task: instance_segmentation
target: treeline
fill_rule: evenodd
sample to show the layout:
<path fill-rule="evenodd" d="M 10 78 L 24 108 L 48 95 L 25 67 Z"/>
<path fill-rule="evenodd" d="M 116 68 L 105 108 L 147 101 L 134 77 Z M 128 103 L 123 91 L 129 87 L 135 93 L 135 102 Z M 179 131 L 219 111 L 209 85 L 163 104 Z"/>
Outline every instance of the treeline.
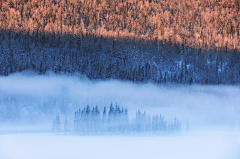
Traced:
<path fill-rule="evenodd" d="M 177 45 L 170 43 L 165 43 L 157 42 L 148 43 L 144 41 L 132 41 L 128 39 L 117 40 L 113 38 L 107 38 L 91 36 L 86 36 L 79 38 L 72 35 L 60 36 L 52 36 L 24 34 L 5 31 L 0 33 L 0 75 L 8 75 L 15 72 L 20 72 L 26 70 L 32 70 L 40 74 L 44 74 L 49 70 L 55 73 L 59 73 L 83 75 L 92 80 L 118 79 L 123 80 L 132 81 L 136 83 L 143 82 L 150 82 L 158 84 L 165 83 L 196 84 L 240 84 L 240 52 L 236 50 L 212 50 L 196 49 L 182 45 Z"/>
<path fill-rule="evenodd" d="M 27 33 L 38 36 L 40 35 L 48 39 L 54 37 L 65 35 L 70 35 L 80 37 L 90 35 L 100 37 L 113 37 L 119 39 L 124 39 L 128 38 L 134 40 L 156 41 L 166 43 L 171 43 L 188 47 L 205 49 L 226 50 L 240 50 L 240 0 L 40 0 L 0 0 L 0 30 L 12 31 L 16 33 Z"/>
<path fill-rule="evenodd" d="M 170 121 L 167 123 L 162 115 L 155 115 L 151 117 L 144 112 L 143 114 L 139 109 L 136 113 L 136 116 L 131 123 L 128 117 L 128 112 L 127 108 L 120 108 L 116 103 L 115 107 L 111 104 L 108 111 L 105 106 L 101 115 L 100 111 L 97 106 L 92 108 L 92 109 L 88 106 L 83 108 L 83 110 L 79 110 L 75 112 L 74 117 L 73 131 L 69 130 L 65 120 L 64 131 L 61 131 L 61 126 L 59 114 L 57 114 L 56 118 L 53 123 L 53 133 L 58 133 L 62 132 L 69 133 L 71 132 L 78 135 L 119 135 L 117 134 L 126 135 L 158 135 L 175 134 L 179 134 L 181 131 L 181 121 L 177 120 L 175 116 L 174 121 Z"/>

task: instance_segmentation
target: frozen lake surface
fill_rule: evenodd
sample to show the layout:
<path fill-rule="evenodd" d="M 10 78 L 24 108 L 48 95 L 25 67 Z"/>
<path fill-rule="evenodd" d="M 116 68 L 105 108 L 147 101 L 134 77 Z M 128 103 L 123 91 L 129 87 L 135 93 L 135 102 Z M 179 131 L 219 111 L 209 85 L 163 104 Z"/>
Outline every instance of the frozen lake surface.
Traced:
<path fill-rule="evenodd" d="M 75 136 L 44 134 L 10 134 L 0 135 L 0 158 L 3 159 L 81 159 L 128 159 L 157 159 L 161 158 L 166 159 L 239 159 L 240 155 L 240 134 L 235 132 L 193 132 L 186 136 L 174 136 L 152 137 L 137 137 L 115 136 Z"/>

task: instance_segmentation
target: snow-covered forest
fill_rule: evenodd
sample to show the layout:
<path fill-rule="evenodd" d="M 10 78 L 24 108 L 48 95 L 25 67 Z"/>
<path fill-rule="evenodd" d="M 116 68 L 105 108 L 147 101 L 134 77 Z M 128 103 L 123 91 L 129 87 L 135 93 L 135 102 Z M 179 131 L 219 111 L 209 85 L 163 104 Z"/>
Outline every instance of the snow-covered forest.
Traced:
<path fill-rule="evenodd" d="M 92 80 L 96 80 L 117 79 L 127 81 L 132 81 L 138 83 L 144 83 L 149 82 L 157 84 L 166 83 L 195 84 L 238 84 L 240 81 L 240 59 L 239 51 L 235 50 L 205 50 L 200 48 L 196 49 L 184 46 L 177 45 L 170 43 L 155 42 L 149 43 L 142 41 L 135 41 L 127 39 L 117 40 L 118 39 L 89 36 L 83 37 L 76 37 L 72 35 L 58 36 L 33 35 L 20 33 L 13 33 L 9 31 L 2 31 L 0 34 L 0 75 L 8 75 L 15 72 L 21 72 L 25 70 L 31 70 L 40 74 L 44 74 L 48 71 L 59 73 L 64 73 L 69 75 L 76 74 L 81 74 Z"/>

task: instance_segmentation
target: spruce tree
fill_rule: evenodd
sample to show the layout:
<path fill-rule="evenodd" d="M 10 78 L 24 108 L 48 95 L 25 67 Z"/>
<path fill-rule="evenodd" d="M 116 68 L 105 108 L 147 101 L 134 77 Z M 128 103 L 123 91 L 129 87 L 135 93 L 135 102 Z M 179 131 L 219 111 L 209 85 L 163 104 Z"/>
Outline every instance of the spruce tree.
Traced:
<path fill-rule="evenodd" d="M 90 113 L 91 111 L 89 105 L 87 105 L 86 110 L 85 114 L 86 112 L 86 126 L 87 130 L 86 128 L 86 133 L 89 134 L 90 132 L 90 123 L 91 125 L 90 117 L 91 119 Z"/>
<path fill-rule="evenodd" d="M 100 112 L 97 105 L 96 104 L 95 111 L 95 132 L 97 135 L 100 131 L 101 123 L 101 119 Z"/>
<path fill-rule="evenodd" d="M 54 120 L 52 130 L 53 133 L 58 134 L 60 133 L 61 126 L 59 112 L 56 116 L 56 118 Z"/>
<path fill-rule="evenodd" d="M 68 132 L 68 125 L 67 116 L 65 119 L 64 128 L 65 134 L 69 133 Z"/>
<path fill-rule="evenodd" d="M 190 130 L 189 120 L 187 118 L 186 120 L 186 134 L 188 134 Z"/>
<path fill-rule="evenodd" d="M 105 106 L 103 111 L 102 118 L 102 132 L 105 134 L 107 130 L 107 111 Z"/>
<path fill-rule="evenodd" d="M 61 129 L 61 127 L 60 116 L 58 112 L 56 119 L 57 131 L 57 133 L 60 133 Z"/>
<path fill-rule="evenodd" d="M 75 112 L 74 115 L 74 132 L 77 133 L 77 125 L 78 127 L 77 114 L 79 113 Z"/>
<path fill-rule="evenodd" d="M 111 103 L 108 114 L 108 131 L 112 132 L 114 128 L 113 129 L 114 124 L 113 126 L 114 114 L 114 109 L 112 103 Z"/>
<path fill-rule="evenodd" d="M 128 118 L 128 110 L 129 109 L 125 108 L 124 113 L 124 122 L 123 120 L 124 124 L 124 129 L 125 135 L 129 130 L 129 125 L 128 121 L 129 123 Z"/>

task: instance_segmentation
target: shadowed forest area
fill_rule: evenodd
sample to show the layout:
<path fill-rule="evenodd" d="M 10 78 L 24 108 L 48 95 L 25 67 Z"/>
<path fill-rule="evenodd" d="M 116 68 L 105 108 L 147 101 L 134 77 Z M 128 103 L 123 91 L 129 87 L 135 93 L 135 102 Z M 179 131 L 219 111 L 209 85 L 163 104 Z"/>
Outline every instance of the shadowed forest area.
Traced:
<path fill-rule="evenodd" d="M 238 50 L 225 50 L 221 51 L 197 49 L 171 44 L 165 44 L 160 42 L 148 43 L 141 41 L 118 40 L 100 37 L 86 36 L 80 38 L 76 38 L 71 35 L 61 36 L 35 36 L 28 34 L 5 32 L 0 34 L 0 56 L 1 60 L 0 67 L 0 75 L 8 75 L 15 72 L 20 72 L 26 70 L 32 70 L 40 74 L 44 74 L 49 70 L 58 73 L 72 74 L 75 75 L 81 74 L 92 80 L 117 79 L 131 81 L 139 83 L 151 82 L 156 84 L 160 83 L 213 84 L 238 84 L 240 81 L 240 56 Z"/>
<path fill-rule="evenodd" d="M 0 30 L 0 74 L 5 75 L 26 70 L 33 70 L 43 75 L 49 70 L 57 73 L 82 74 L 91 79 L 115 79 L 128 80 L 136 82 L 206 84 L 235 84 L 240 82 L 240 47 L 239 42 L 240 2 L 236 0 L 229 1 L 225 0 L 207 0 L 201 1 L 189 0 L 183 1 L 169 0 L 159 1 L 152 0 L 142 1 L 134 0 L 130 1 L 120 0 L 93 0 L 89 1 L 83 0 L 30 1 L 16 0 L 1 0 L 0 5 Z"/>

